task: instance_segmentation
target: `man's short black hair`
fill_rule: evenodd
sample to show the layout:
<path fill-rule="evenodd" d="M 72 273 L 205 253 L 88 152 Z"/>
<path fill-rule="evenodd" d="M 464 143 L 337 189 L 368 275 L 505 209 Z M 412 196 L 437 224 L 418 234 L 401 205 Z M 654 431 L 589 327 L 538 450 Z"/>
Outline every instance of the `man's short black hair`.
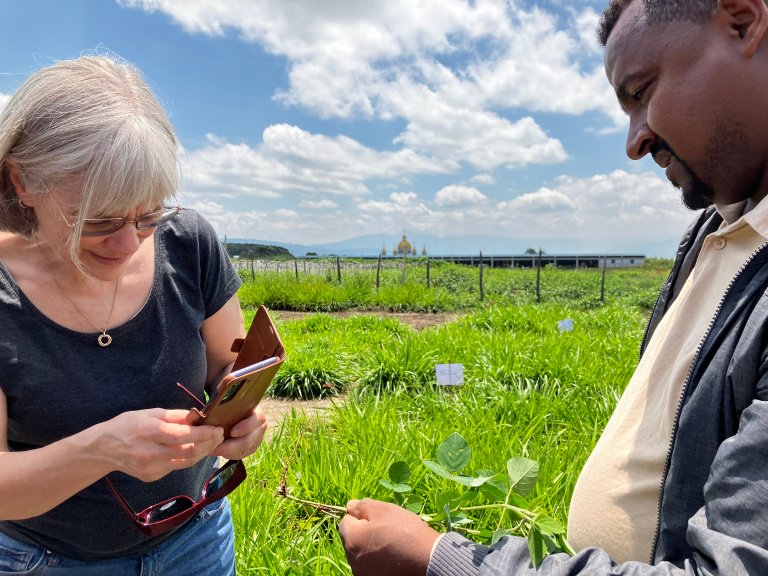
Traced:
<path fill-rule="evenodd" d="M 597 28 L 597 37 L 602 46 L 606 45 L 608 38 L 624 10 L 634 1 L 642 2 L 644 7 L 644 13 L 647 23 L 652 24 L 664 23 L 676 21 L 688 21 L 699 25 L 711 17 L 717 5 L 717 0 L 611 0 L 603 13 Z"/>

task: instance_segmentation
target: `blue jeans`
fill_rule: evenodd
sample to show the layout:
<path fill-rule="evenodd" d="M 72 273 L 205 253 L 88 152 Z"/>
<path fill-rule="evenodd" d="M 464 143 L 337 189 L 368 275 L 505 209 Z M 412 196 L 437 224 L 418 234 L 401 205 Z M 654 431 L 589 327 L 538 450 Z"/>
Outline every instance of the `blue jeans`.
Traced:
<path fill-rule="evenodd" d="M 204 508 L 174 537 L 146 553 L 134 556 L 128 556 L 97 562 L 87 562 L 70 559 L 38 547 L 19 542 L 0 533 L 0 575 L 57 576 L 235 576 L 234 536 L 229 501 L 225 498 Z"/>

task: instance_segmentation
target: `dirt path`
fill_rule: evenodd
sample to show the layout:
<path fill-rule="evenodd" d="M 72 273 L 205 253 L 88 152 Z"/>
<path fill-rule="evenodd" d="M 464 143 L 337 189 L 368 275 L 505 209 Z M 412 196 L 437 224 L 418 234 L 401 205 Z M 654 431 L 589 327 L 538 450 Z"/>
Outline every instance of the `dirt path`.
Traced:
<path fill-rule="evenodd" d="M 327 312 L 328 316 L 343 318 L 359 315 L 375 316 L 395 319 L 418 330 L 447 323 L 456 320 L 462 315 L 458 313 L 400 313 L 380 311 L 364 311 L 350 310 L 339 312 Z M 305 312 L 274 310 L 270 310 L 270 314 L 276 319 L 287 320 L 302 319 L 315 313 Z"/>

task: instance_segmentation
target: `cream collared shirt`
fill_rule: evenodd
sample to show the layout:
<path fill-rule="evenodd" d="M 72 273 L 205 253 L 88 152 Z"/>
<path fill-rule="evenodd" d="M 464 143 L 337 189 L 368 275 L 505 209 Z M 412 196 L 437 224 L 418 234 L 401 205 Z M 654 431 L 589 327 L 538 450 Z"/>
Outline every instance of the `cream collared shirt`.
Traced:
<path fill-rule="evenodd" d="M 675 415 L 685 381 L 697 350 L 728 286 L 740 267 L 768 238 L 768 200 L 751 207 L 746 202 L 717 208 L 725 220 L 720 229 L 706 238 L 693 270 L 678 296 L 657 327 L 637 368 L 596 446 L 585 464 L 574 489 L 569 512 L 568 537 L 570 544 L 577 550 L 592 546 L 601 547 L 617 562 L 636 561 L 649 562 L 658 521 L 658 504 L 663 468 L 671 440 Z"/>

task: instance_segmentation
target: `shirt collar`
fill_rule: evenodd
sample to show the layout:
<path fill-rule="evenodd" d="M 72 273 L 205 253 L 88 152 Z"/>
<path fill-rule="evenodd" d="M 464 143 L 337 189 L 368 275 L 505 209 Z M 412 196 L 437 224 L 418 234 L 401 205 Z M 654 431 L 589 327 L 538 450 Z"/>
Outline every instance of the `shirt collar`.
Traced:
<path fill-rule="evenodd" d="M 744 224 L 748 225 L 754 229 L 763 238 L 768 239 L 768 202 L 765 198 L 756 203 L 751 197 L 749 199 L 736 203 L 728 205 L 716 205 L 715 207 L 718 212 L 724 219 L 724 224 L 723 228 L 735 228 Z"/>

